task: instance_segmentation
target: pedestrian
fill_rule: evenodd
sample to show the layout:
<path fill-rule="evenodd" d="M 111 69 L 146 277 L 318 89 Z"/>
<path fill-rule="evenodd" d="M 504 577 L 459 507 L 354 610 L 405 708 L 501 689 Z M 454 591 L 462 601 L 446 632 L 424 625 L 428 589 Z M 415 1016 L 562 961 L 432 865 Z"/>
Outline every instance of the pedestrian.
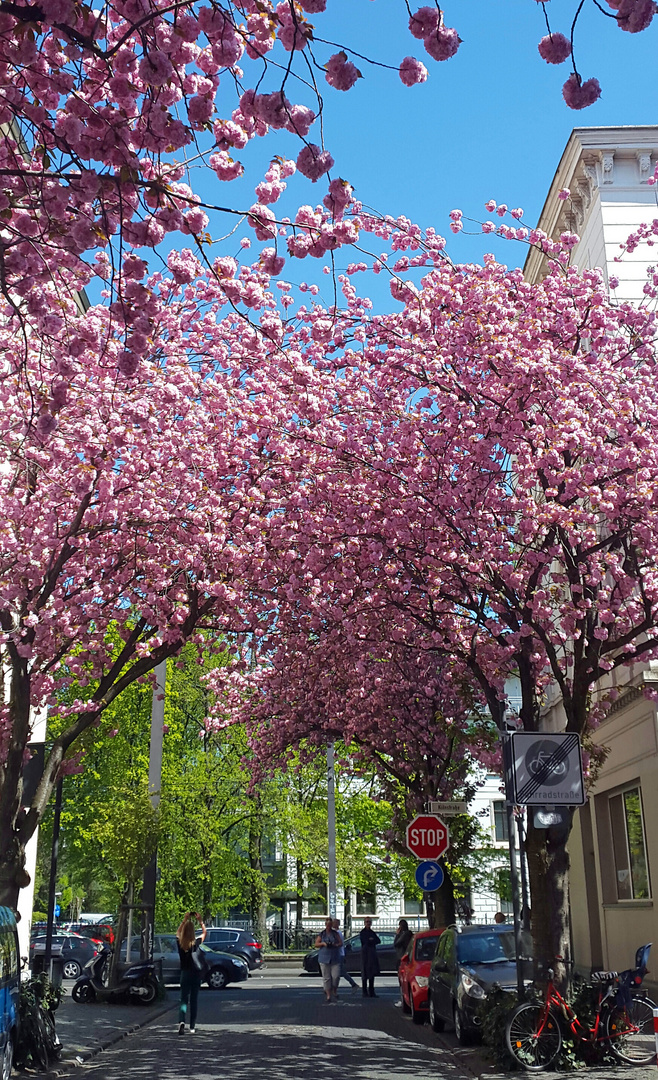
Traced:
<path fill-rule="evenodd" d="M 357 989 L 357 984 L 348 971 L 346 967 L 346 950 L 344 940 L 339 949 L 340 965 L 340 977 L 346 980 L 351 987 L 354 993 Z M 336 919 L 333 922 L 333 928 L 340 933 L 340 920 Z"/>
<path fill-rule="evenodd" d="M 205 939 L 207 931 L 200 915 L 188 912 L 184 917 L 176 933 L 180 963 L 180 1001 L 178 1034 L 183 1035 L 185 1028 L 185 1022 L 189 1006 L 189 1028 L 190 1034 L 195 1034 L 198 999 L 198 995 L 201 981 L 201 971 L 195 962 L 195 956 L 199 951 L 199 947 Z M 199 923 L 201 930 L 201 938 L 196 941 L 195 920 Z"/>
<path fill-rule="evenodd" d="M 406 919 L 400 918 L 398 930 L 394 939 L 394 946 L 396 954 L 398 970 L 403 956 L 407 950 L 413 936 Z"/>
<path fill-rule="evenodd" d="M 343 944 L 342 935 L 335 929 L 331 918 L 326 918 L 325 923 L 325 929 L 317 936 L 315 944 L 319 951 L 318 959 L 322 975 L 326 1003 L 330 1003 L 337 999 L 337 990 L 341 972 L 340 949 Z"/>
<path fill-rule="evenodd" d="M 362 996 L 377 997 L 374 988 L 374 978 L 381 973 L 376 947 L 380 942 L 380 938 L 372 928 L 372 919 L 367 916 L 364 920 L 364 926 L 360 933 L 361 951 Z"/>
<path fill-rule="evenodd" d="M 499 924 L 506 923 L 506 916 L 503 912 L 497 911 L 494 916 L 494 923 Z"/>

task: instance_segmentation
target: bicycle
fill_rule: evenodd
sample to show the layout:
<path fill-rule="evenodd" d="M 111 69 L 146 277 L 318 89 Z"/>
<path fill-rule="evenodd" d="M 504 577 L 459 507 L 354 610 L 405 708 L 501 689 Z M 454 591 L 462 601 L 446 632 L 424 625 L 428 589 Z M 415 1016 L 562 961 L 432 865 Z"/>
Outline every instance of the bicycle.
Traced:
<path fill-rule="evenodd" d="M 62 991 L 51 984 L 46 974 L 42 973 L 31 978 L 21 986 L 19 1001 L 19 1034 L 16 1050 L 16 1063 L 24 1067 L 30 1065 L 44 1070 L 49 1068 L 50 1059 L 59 1055 L 62 1045 L 55 1028 L 54 1012 L 58 1007 Z"/>
<path fill-rule="evenodd" d="M 635 959 L 635 968 L 620 973 L 612 971 L 592 973 L 591 985 L 598 991 L 594 1020 L 591 1026 L 582 1022 L 554 984 L 554 971 L 549 968 L 545 999 L 541 1002 L 523 1002 L 515 1008 L 507 1021 L 505 1033 L 507 1048 L 513 1059 L 527 1071 L 540 1071 L 547 1068 L 559 1055 L 563 1041 L 562 1025 L 566 1024 L 575 1039 L 592 1044 L 605 1043 L 620 1063 L 639 1066 L 655 1063 L 655 1046 L 653 1026 L 654 1003 L 644 995 L 638 995 L 637 991 L 647 971 L 650 944 L 638 948 Z"/>

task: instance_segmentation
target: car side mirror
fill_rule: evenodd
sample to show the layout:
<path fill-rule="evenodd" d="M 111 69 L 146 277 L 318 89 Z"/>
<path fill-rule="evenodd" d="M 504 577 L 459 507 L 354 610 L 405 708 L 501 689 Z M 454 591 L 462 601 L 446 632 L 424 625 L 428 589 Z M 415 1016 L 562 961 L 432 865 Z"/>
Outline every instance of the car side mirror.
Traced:
<path fill-rule="evenodd" d="M 347 951 L 351 951 L 352 947 L 350 943 L 346 942 L 344 945 L 345 950 Z"/>
<path fill-rule="evenodd" d="M 434 964 L 435 970 L 443 972 L 448 972 L 448 965 L 444 959 L 437 959 Z"/>

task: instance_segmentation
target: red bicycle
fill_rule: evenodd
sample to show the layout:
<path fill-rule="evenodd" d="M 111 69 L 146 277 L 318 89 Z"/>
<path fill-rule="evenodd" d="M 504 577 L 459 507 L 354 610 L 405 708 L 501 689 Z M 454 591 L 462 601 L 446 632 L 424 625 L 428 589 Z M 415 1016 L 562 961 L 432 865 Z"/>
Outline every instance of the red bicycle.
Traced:
<path fill-rule="evenodd" d="M 638 990 L 646 973 L 650 944 L 638 948 L 635 959 L 635 968 L 622 972 L 596 972 L 591 977 L 592 984 L 599 992 L 592 1026 L 582 1023 L 572 1008 L 553 983 L 554 971 L 549 969 L 545 1000 L 541 1002 L 523 1002 L 513 1010 L 506 1024 L 506 1043 L 510 1054 L 521 1067 L 528 1071 L 540 1071 L 547 1068 L 558 1056 L 563 1042 L 563 1027 L 567 1026 L 574 1038 L 591 1043 L 605 1042 L 619 1062 L 638 1066 L 653 1064 L 656 1058 L 653 1024 L 654 1003 L 644 994 L 639 994 Z"/>

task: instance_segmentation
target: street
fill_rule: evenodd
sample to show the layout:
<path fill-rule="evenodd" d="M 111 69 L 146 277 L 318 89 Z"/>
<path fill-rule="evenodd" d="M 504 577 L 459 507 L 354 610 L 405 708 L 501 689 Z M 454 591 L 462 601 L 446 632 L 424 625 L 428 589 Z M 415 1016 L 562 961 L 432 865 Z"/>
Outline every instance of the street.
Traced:
<path fill-rule="evenodd" d="M 398 998 L 397 980 L 391 976 L 377 979 L 377 999 L 366 999 L 343 984 L 337 1005 L 324 1005 L 320 980 L 291 968 L 255 975 L 247 982 L 214 992 L 204 988 L 200 994 L 196 1035 L 177 1035 L 177 1010 L 171 1011 L 97 1056 L 90 1064 L 75 1072 L 79 1080 L 183 1080 L 205 1080 L 220 1073 L 246 1080 L 304 1080 L 323 1075 L 362 1080 L 467 1080 L 488 1070 L 476 1049 L 460 1049 L 452 1035 L 438 1036 L 427 1025 L 417 1026 L 394 1005 Z"/>

